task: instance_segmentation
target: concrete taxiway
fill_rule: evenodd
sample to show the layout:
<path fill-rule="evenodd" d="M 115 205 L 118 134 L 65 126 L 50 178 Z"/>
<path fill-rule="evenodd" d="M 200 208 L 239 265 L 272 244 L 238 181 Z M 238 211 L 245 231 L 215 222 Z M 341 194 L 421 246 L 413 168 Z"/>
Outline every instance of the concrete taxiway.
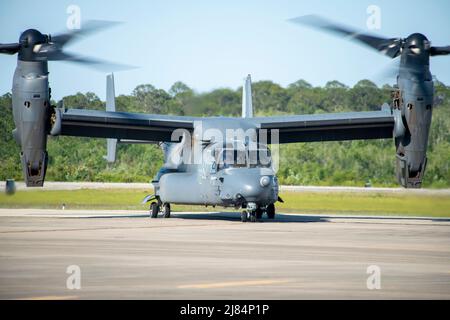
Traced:
<path fill-rule="evenodd" d="M 182 299 L 359 299 L 450 298 L 450 219 L 354 216 L 306 215 L 278 215 L 277 220 L 254 223 L 240 223 L 238 213 L 174 213 L 171 219 L 148 219 L 147 212 L 15 209 L 0 209 L 0 299 L 91 299 L 95 298 Z M 67 268 L 74 265 L 80 267 L 80 289 L 67 289 Z M 368 289 L 367 282 L 372 265 L 380 271 L 380 289 Z"/>

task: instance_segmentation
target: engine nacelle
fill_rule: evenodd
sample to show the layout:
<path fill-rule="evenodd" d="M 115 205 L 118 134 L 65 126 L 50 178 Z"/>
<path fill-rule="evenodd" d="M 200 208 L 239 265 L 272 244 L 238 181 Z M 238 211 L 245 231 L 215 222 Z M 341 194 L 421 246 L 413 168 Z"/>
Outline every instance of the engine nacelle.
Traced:
<path fill-rule="evenodd" d="M 393 103 L 395 122 L 394 133 L 396 148 L 396 171 L 398 182 L 406 188 L 419 188 L 421 187 L 427 162 L 426 151 L 427 151 L 428 139 L 432 116 L 433 94 L 433 81 L 415 81 L 402 79 L 401 87 L 410 89 L 402 92 L 398 98 L 401 100 Z"/>
<path fill-rule="evenodd" d="M 21 147 L 21 160 L 25 182 L 28 187 L 37 186 L 42 186 L 44 182 L 48 160 L 46 148 L 47 144 L 47 135 L 49 131 L 50 123 L 50 95 L 48 81 L 47 61 L 24 61 L 18 60 L 18 64 L 14 75 L 12 93 L 12 101 L 13 115 L 16 128 L 12 131 L 16 141 Z"/>

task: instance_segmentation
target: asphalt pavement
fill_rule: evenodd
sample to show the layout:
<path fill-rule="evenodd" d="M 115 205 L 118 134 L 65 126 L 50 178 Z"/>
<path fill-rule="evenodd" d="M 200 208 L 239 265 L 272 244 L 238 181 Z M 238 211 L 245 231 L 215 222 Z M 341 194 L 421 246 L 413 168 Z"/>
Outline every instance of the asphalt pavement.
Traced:
<path fill-rule="evenodd" d="M 352 216 L 278 214 L 274 221 L 265 220 L 255 223 L 240 223 L 238 212 L 194 213 L 174 213 L 171 219 L 150 219 L 146 212 L 130 211 L 49 210 L 25 209 L 0 209 L 0 299 L 129 299 L 407 299 L 450 299 L 450 219 Z"/>

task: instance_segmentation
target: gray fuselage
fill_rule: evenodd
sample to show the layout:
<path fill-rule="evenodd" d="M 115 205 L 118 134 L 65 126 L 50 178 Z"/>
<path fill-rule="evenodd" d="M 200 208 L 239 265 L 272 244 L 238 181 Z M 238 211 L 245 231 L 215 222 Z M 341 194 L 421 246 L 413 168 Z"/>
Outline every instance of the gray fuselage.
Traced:
<path fill-rule="evenodd" d="M 278 182 L 271 162 L 263 162 L 257 161 L 253 163 L 247 159 L 238 164 L 234 157 L 230 163 L 225 160 L 225 154 L 228 149 L 220 137 L 225 137 L 228 131 L 239 130 L 251 132 L 255 130 L 248 121 L 218 117 L 196 122 L 193 135 L 188 142 L 186 137 L 182 142 L 166 144 L 163 149 L 165 154 L 165 163 L 153 182 L 156 194 L 163 203 L 167 203 L 228 206 L 239 207 L 252 203 L 260 207 L 266 206 L 277 201 L 278 197 Z M 243 147 L 242 154 L 249 155 L 249 145 Z M 233 141 L 242 142 L 234 135 Z M 184 162 L 179 159 L 181 152 Z"/>

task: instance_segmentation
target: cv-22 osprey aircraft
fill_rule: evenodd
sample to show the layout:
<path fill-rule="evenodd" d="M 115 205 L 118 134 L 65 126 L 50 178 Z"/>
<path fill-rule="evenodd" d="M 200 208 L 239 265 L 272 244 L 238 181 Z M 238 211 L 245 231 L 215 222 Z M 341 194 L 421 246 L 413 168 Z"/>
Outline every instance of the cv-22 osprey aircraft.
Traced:
<path fill-rule="evenodd" d="M 13 116 L 16 127 L 13 131 L 14 138 L 21 147 L 20 155 L 26 186 L 43 186 L 48 160 L 46 148 L 48 135 L 108 138 L 108 159 L 113 160 L 117 142 L 139 142 L 160 143 L 165 156 L 165 163 L 153 181 L 155 193 L 144 200 L 150 202 L 150 215 L 155 219 L 161 211 L 164 217 L 170 217 L 170 204 L 190 204 L 232 207 L 243 210 L 241 216 L 242 221 L 258 221 L 265 213 L 270 220 L 275 216 L 275 202 L 280 201 L 276 174 L 268 146 L 284 143 L 394 138 L 396 149 L 396 173 L 399 183 L 406 188 L 417 188 L 421 186 L 427 162 L 426 153 L 433 106 L 433 82 L 429 67 L 430 56 L 450 54 L 450 47 L 433 47 L 424 35 L 415 32 L 406 38 L 387 39 L 357 32 L 349 28 L 335 25 L 317 17 L 310 16 L 293 19 L 297 22 L 350 37 L 392 58 L 401 57 L 396 86 L 390 104 L 385 103 L 379 111 L 262 117 L 254 117 L 251 99 L 250 78 L 246 79 L 243 89 L 242 117 L 198 117 L 115 112 L 113 76 L 107 77 L 107 96 L 106 111 L 67 108 L 62 105 L 52 107 L 48 77 L 48 61 L 62 60 L 96 65 L 98 61 L 73 55 L 62 50 L 64 46 L 95 30 L 92 26 L 86 25 L 83 29 L 54 36 L 45 35 L 34 29 L 27 30 L 21 34 L 18 43 L 0 44 L 0 53 L 13 54 L 18 53 L 17 67 L 13 78 L 12 99 Z M 232 134 L 230 139 L 222 139 L 230 132 L 251 132 L 245 136 Z"/>

